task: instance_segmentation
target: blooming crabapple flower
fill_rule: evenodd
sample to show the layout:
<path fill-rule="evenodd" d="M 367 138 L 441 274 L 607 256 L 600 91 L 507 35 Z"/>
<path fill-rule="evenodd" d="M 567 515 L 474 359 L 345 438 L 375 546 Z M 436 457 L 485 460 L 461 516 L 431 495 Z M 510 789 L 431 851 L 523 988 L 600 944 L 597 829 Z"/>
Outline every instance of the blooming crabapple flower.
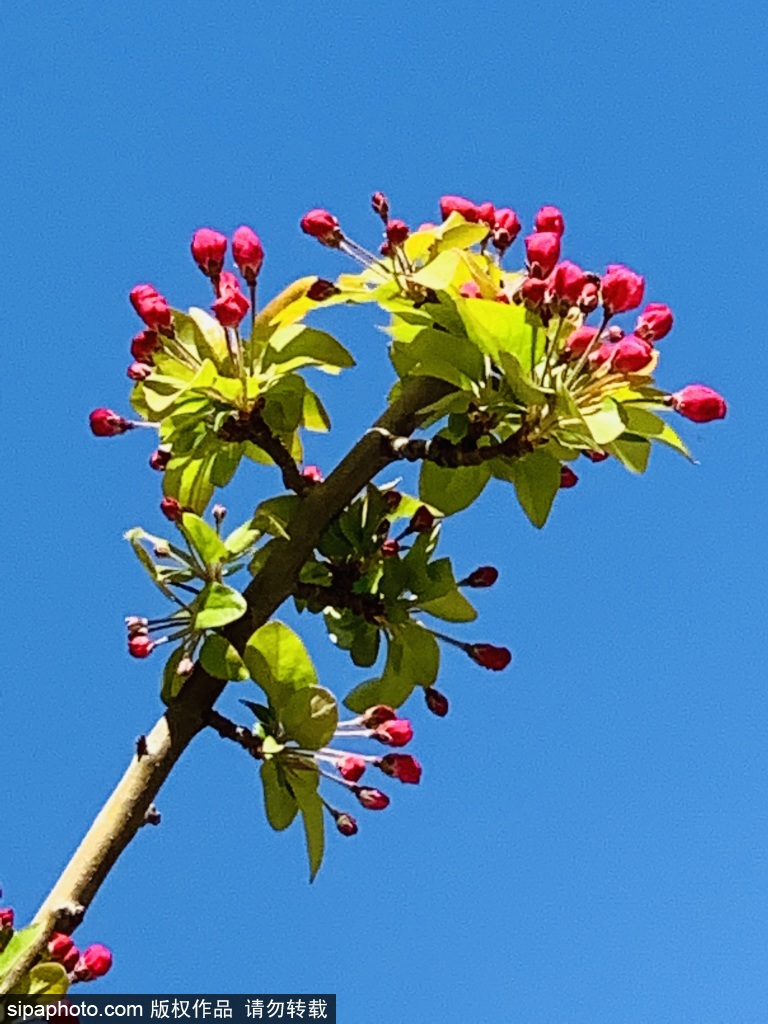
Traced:
<path fill-rule="evenodd" d="M 181 505 L 177 499 L 168 495 L 162 499 L 160 503 L 160 510 L 167 519 L 172 522 L 180 522 L 184 511 Z"/>
<path fill-rule="evenodd" d="M 481 566 L 468 575 L 460 584 L 466 586 L 474 588 L 487 588 L 493 586 L 498 579 L 499 573 L 495 567 L 491 566 Z"/>
<path fill-rule="evenodd" d="M 264 251 L 260 240 L 256 233 L 249 227 L 241 224 L 235 231 L 232 237 L 232 247 L 233 257 L 241 274 L 250 286 L 254 285 L 264 261 Z"/>
<path fill-rule="evenodd" d="M 589 275 L 573 262 L 566 260 L 559 263 L 555 269 L 551 283 L 551 289 L 556 297 L 570 306 L 575 306 L 579 304 L 585 288 L 589 281 Z"/>
<path fill-rule="evenodd" d="M 581 453 L 592 462 L 597 463 L 603 462 L 609 458 L 609 453 L 596 450 L 585 450 Z"/>
<path fill-rule="evenodd" d="M 212 305 L 213 312 L 220 324 L 226 328 L 237 328 L 250 308 L 250 302 L 240 290 L 239 283 L 234 274 L 225 271 L 220 274 L 219 296 Z"/>
<path fill-rule="evenodd" d="M 371 204 L 374 212 L 387 224 L 389 214 L 389 203 L 385 193 L 378 191 L 373 194 L 371 201 Z"/>
<path fill-rule="evenodd" d="M 474 661 L 483 667 L 495 671 L 500 671 L 507 667 L 512 659 L 511 652 L 506 648 L 483 643 L 467 645 L 465 650 Z"/>
<path fill-rule="evenodd" d="M 130 350 L 131 354 L 136 361 L 146 363 L 149 365 L 153 364 L 152 356 L 161 346 L 157 332 L 147 329 L 135 335 L 131 343 Z"/>
<path fill-rule="evenodd" d="M 356 786 L 353 790 L 358 800 L 363 807 L 370 810 L 383 810 L 389 805 L 390 799 L 386 794 L 375 788 L 361 787 Z"/>
<path fill-rule="evenodd" d="M 218 276 L 222 269 L 227 246 L 227 239 L 223 234 L 208 228 L 201 228 L 194 233 L 191 244 L 191 250 L 193 257 L 199 268 L 205 275 L 214 278 Z"/>
<path fill-rule="evenodd" d="M 0 931 L 13 929 L 15 917 L 13 908 L 2 907 L 4 908 L 0 908 Z"/>
<path fill-rule="evenodd" d="M 394 709 L 388 705 L 379 704 L 366 709 L 360 720 L 362 725 L 366 728 L 374 729 L 386 722 L 397 719 L 397 715 Z"/>
<path fill-rule="evenodd" d="M 434 515 L 425 505 L 421 505 L 416 511 L 409 522 L 409 531 L 419 533 L 426 533 L 431 531 L 435 523 L 436 519 Z"/>
<path fill-rule="evenodd" d="M 358 782 L 366 770 L 366 761 L 361 757 L 354 755 L 347 755 L 338 764 L 338 771 L 345 780 L 351 782 Z"/>
<path fill-rule="evenodd" d="M 585 325 L 583 325 L 570 334 L 565 344 L 564 352 L 568 358 L 576 358 L 581 356 L 587 350 L 594 340 L 597 334 L 597 328 Z"/>
<path fill-rule="evenodd" d="M 343 835 L 348 837 L 357 834 L 358 830 L 358 826 L 354 817 L 347 813 L 341 812 L 337 812 L 335 816 L 336 829 Z"/>
<path fill-rule="evenodd" d="M 429 711 L 439 717 L 445 717 L 449 710 L 449 703 L 447 697 L 437 690 L 431 687 L 426 687 L 424 692 L 426 705 Z"/>
<path fill-rule="evenodd" d="M 134 361 L 127 369 L 126 374 L 129 379 L 136 381 L 144 381 L 152 372 L 152 366 L 142 361 Z"/>
<path fill-rule="evenodd" d="M 310 300 L 320 302 L 332 296 L 340 293 L 340 289 L 332 282 L 318 277 L 307 290 L 306 295 Z"/>
<path fill-rule="evenodd" d="M 342 238 L 338 219 L 328 211 L 321 209 L 312 209 L 299 221 L 302 231 L 319 240 L 323 245 L 337 248 Z"/>
<path fill-rule="evenodd" d="M 389 754 L 377 761 L 377 766 L 388 776 L 395 778 L 404 783 L 413 784 L 419 784 L 422 773 L 422 768 L 419 762 L 411 755 L 401 754 Z"/>
<path fill-rule="evenodd" d="M 564 232 L 564 220 L 561 211 L 556 207 L 548 205 L 542 207 L 537 213 L 535 218 L 534 225 L 537 232 L 552 232 L 561 237 Z"/>
<path fill-rule="evenodd" d="M 149 456 L 149 464 L 152 469 L 156 471 L 164 471 L 166 468 L 171 458 L 171 452 L 163 449 L 157 449 Z"/>
<path fill-rule="evenodd" d="M 578 475 L 568 466 L 564 464 L 561 468 L 560 489 L 568 489 L 574 487 L 578 482 Z"/>
<path fill-rule="evenodd" d="M 556 265 L 560 255 L 560 235 L 551 231 L 544 232 L 538 231 L 526 237 L 525 242 L 526 251 L 531 277 L 544 278 L 548 277 Z"/>
<path fill-rule="evenodd" d="M 111 952 L 108 948 L 100 944 L 92 944 L 83 952 L 74 969 L 74 973 L 79 981 L 90 981 L 107 974 L 111 967 L 113 960 Z"/>
<path fill-rule="evenodd" d="M 475 281 L 467 281 L 459 287 L 459 295 L 465 298 L 481 298 L 481 292 L 480 288 Z"/>
<path fill-rule="evenodd" d="M 661 303 L 648 303 L 638 318 L 635 326 L 634 333 L 645 341 L 652 343 L 666 336 L 673 326 L 674 318 L 672 311 L 669 306 Z"/>
<path fill-rule="evenodd" d="M 548 285 L 547 281 L 541 278 L 533 277 L 528 277 L 522 283 L 519 294 L 526 307 L 530 309 L 535 309 L 542 305 L 545 298 Z"/>
<path fill-rule="evenodd" d="M 601 278 L 601 289 L 603 304 L 607 312 L 611 315 L 628 311 L 640 305 L 643 297 L 645 283 L 643 277 L 622 265 L 608 265 L 606 274 Z"/>
<path fill-rule="evenodd" d="M 388 558 L 398 556 L 400 549 L 399 541 L 392 539 L 388 539 L 383 542 L 381 546 L 381 551 L 382 557 Z"/>
<path fill-rule="evenodd" d="M 128 644 L 128 651 L 131 656 L 140 659 L 146 658 L 152 653 L 155 643 L 147 634 L 137 633 L 129 637 Z"/>
<path fill-rule="evenodd" d="M 407 745 L 413 737 L 413 730 L 409 721 L 405 719 L 393 719 L 382 723 L 376 727 L 372 735 L 373 738 L 386 745 L 397 747 L 401 747 Z"/>
<path fill-rule="evenodd" d="M 172 315 L 166 299 L 152 285 L 144 284 L 135 287 L 130 293 L 130 300 L 136 312 L 150 330 L 169 329 L 172 324 Z"/>
<path fill-rule="evenodd" d="M 308 465 L 303 468 L 301 472 L 301 476 L 308 481 L 314 484 L 320 484 L 325 480 L 322 472 L 318 466 L 314 465 Z"/>
<path fill-rule="evenodd" d="M 393 219 L 388 222 L 386 229 L 386 234 L 388 242 L 392 245 L 401 245 L 406 239 L 410 232 L 407 224 L 403 220 Z"/>
<path fill-rule="evenodd" d="M 521 229 L 521 224 L 515 211 L 509 208 L 500 208 L 495 211 L 495 216 L 492 228 L 492 243 L 496 249 L 503 253 L 515 240 Z"/>
<path fill-rule="evenodd" d="M 720 394 L 708 386 L 697 384 L 691 384 L 670 396 L 670 403 L 675 410 L 686 418 L 698 423 L 702 423 L 724 418 L 727 412 L 727 403 Z"/>
<path fill-rule="evenodd" d="M 133 428 L 134 424 L 112 410 L 105 408 L 97 408 L 90 413 L 89 417 L 90 429 L 95 436 L 102 437 L 108 437 L 120 435 Z"/>
<path fill-rule="evenodd" d="M 54 933 L 49 941 L 47 949 L 49 958 L 53 961 L 61 964 L 67 972 L 71 972 L 79 961 L 80 953 L 70 936 L 62 933 Z"/>

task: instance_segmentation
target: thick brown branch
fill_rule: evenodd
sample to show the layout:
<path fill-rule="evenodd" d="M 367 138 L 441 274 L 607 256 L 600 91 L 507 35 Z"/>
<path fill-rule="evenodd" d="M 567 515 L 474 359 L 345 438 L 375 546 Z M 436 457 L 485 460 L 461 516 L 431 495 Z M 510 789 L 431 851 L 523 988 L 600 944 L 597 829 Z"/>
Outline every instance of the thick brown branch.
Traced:
<path fill-rule="evenodd" d="M 441 467 L 452 468 L 480 465 L 492 459 L 500 457 L 518 457 L 533 450 L 533 444 L 529 438 L 527 428 L 524 426 L 502 442 L 496 442 L 480 447 L 465 448 L 461 443 L 454 443 L 443 437 L 437 436 L 430 439 L 412 439 L 402 436 L 398 437 L 381 433 L 394 458 L 410 461 L 430 461 Z"/>

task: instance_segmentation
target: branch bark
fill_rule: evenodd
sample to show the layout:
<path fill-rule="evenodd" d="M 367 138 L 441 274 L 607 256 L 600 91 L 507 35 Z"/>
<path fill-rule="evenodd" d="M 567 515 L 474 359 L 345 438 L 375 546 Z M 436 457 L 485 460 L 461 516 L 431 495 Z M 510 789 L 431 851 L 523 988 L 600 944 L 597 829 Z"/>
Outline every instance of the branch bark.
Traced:
<path fill-rule="evenodd" d="M 38 929 L 36 939 L 0 984 L 0 995 L 12 989 L 42 954 L 54 930 L 71 931 L 77 926 L 115 863 L 143 825 L 146 814 L 173 767 L 205 724 L 226 683 L 210 676 L 198 664 L 180 694 L 147 735 L 140 754 L 134 755 L 124 774 L 35 916 Z M 300 570 L 327 527 L 370 480 L 395 458 L 385 435 L 409 436 L 422 420 L 422 410 L 452 390 L 449 384 L 429 378 L 416 378 L 403 387 L 402 394 L 348 453 L 324 483 L 308 491 L 290 526 L 290 540 L 277 545 L 262 569 L 244 591 L 249 612 L 225 631 L 229 640 L 241 651 L 253 630 L 266 623 L 294 589 Z"/>

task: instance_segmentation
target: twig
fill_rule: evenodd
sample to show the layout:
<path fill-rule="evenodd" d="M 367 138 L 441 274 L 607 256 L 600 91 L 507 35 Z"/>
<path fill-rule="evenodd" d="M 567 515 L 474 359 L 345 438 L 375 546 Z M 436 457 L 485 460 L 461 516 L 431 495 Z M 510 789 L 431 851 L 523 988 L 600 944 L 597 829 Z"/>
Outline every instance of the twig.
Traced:
<path fill-rule="evenodd" d="M 204 716 L 207 725 L 213 729 L 223 738 L 235 742 L 249 753 L 256 759 L 261 760 L 263 756 L 261 740 L 250 732 L 247 727 L 239 725 L 212 709 Z"/>
<path fill-rule="evenodd" d="M 520 429 L 502 442 L 493 442 L 488 445 L 467 450 L 460 444 L 454 443 L 443 437 L 437 436 L 431 439 L 410 439 L 406 437 L 398 437 L 379 428 L 373 428 L 385 440 L 385 449 L 391 453 L 392 458 L 410 461 L 429 461 L 441 467 L 452 468 L 480 465 L 492 459 L 500 457 L 518 457 L 534 449 L 534 443 L 528 438 L 529 428 L 524 424 Z"/>
<path fill-rule="evenodd" d="M 224 424 L 218 434 L 224 440 L 234 442 L 250 441 L 263 450 L 280 469 L 285 487 L 302 497 L 315 485 L 302 474 L 290 453 L 283 443 L 272 431 L 263 418 L 264 399 L 256 402 L 250 413 L 231 417 Z"/>

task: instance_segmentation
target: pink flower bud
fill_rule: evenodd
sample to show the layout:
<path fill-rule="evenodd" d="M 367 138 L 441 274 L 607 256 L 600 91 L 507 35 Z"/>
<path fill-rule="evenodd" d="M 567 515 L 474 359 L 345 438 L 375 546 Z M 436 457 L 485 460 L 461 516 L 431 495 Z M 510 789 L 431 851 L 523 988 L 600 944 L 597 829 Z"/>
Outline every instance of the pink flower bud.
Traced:
<path fill-rule="evenodd" d="M 589 281 L 589 275 L 574 263 L 566 260 L 559 263 L 555 269 L 551 285 L 552 290 L 557 298 L 570 306 L 577 306 L 580 302 L 585 288 Z"/>
<path fill-rule="evenodd" d="M 561 468 L 560 489 L 568 489 L 574 487 L 578 482 L 578 475 L 568 466 L 564 464 Z"/>
<path fill-rule="evenodd" d="M 599 305 L 599 285 L 597 282 L 590 280 L 585 285 L 578 304 L 581 311 L 585 316 L 594 311 Z"/>
<path fill-rule="evenodd" d="M 15 917 L 13 908 L 0 907 L 0 931 L 9 930 L 13 930 Z"/>
<path fill-rule="evenodd" d="M 670 403 L 675 410 L 686 418 L 698 423 L 703 423 L 724 418 L 727 412 L 727 405 L 722 396 L 710 387 L 699 384 L 690 384 L 670 396 Z"/>
<path fill-rule="evenodd" d="M 360 780 L 366 769 L 366 761 L 361 757 L 354 755 L 348 755 L 341 760 L 338 765 L 338 770 L 344 780 L 355 783 Z"/>
<path fill-rule="evenodd" d="M 374 729 L 386 722 L 397 719 L 397 715 L 393 708 L 386 705 L 380 704 L 371 707 L 366 710 L 361 717 L 361 723 L 365 728 Z"/>
<path fill-rule="evenodd" d="M 358 800 L 363 807 L 370 810 L 384 810 L 390 803 L 389 797 L 378 789 L 365 787 L 355 787 L 354 791 Z"/>
<path fill-rule="evenodd" d="M 160 503 L 160 510 L 167 519 L 172 522 L 180 522 L 184 511 L 180 503 L 175 497 L 167 496 L 162 499 Z"/>
<path fill-rule="evenodd" d="M 460 286 L 459 291 L 459 295 L 466 299 L 475 298 L 481 298 L 482 293 L 478 284 L 474 281 L 467 281 Z"/>
<path fill-rule="evenodd" d="M 313 484 L 319 484 L 324 481 L 324 477 L 320 468 L 315 465 L 307 465 L 301 470 L 301 475 L 304 479 Z"/>
<path fill-rule="evenodd" d="M 149 465 L 153 470 L 161 472 L 165 470 L 171 458 L 171 453 L 169 450 L 161 449 L 157 449 L 149 456 Z"/>
<path fill-rule="evenodd" d="M 130 380 L 139 382 L 145 380 L 152 372 L 152 366 L 146 363 L 139 361 L 134 361 L 127 369 L 126 374 Z"/>
<path fill-rule="evenodd" d="M 125 419 L 117 413 L 107 408 L 97 408 L 91 412 L 89 416 L 90 428 L 93 434 L 98 437 L 108 437 L 120 435 L 133 428 L 133 424 Z"/>
<path fill-rule="evenodd" d="M 62 964 L 67 972 L 71 972 L 79 961 L 80 953 L 70 936 L 62 933 L 54 933 L 49 941 L 47 949 L 49 958 L 53 961 Z"/>
<path fill-rule="evenodd" d="M 497 250 L 502 253 L 514 242 L 521 229 L 521 224 L 515 211 L 509 208 L 500 208 L 495 211 L 495 217 L 492 229 L 492 243 Z"/>
<path fill-rule="evenodd" d="M 340 293 L 340 289 L 332 282 L 318 277 L 307 290 L 306 294 L 309 299 L 313 301 L 322 302 L 330 297 Z"/>
<path fill-rule="evenodd" d="M 552 232 L 561 237 L 564 232 L 564 221 L 562 213 L 557 207 L 549 205 L 541 207 L 536 215 L 534 223 L 537 232 Z"/>
<path fill-rule="evenodd" d="M 411 755 L 401 754 L 389 754 L 377 761 L 377 766 L 388 776 L 395 778 L 404 783 L 413 784 L 419 784 L 422 773 L 422 768 L 419 762 Z"/>
<path fill-rule="evenodd" d="M 126 616 L 125 622 L 129 635 L 133 635 L 141 633 L 146 634 L 148 625 L 148 619 L 144 617 L 134 616 Z"/>
<path fill-rule="evenodd" d="M 113 959 L 110 950 L 105 946 L 98 944 L 93 944 L 85 949 L 75 967 L 74 973 L 80 981 L 89 981 L 107 974 L 112 965 Z"/>
<path fill-rule="evenodd" d="M 219 296 L 212 305 L 213 312 L 220 324 L 226 328 L 236 328 L 245 316 L 250 307 L 250 302 L 240 290 L 239 283 L 233 273 L 221 272 L 219 288 Z"/>
<path fill-rule="evenodd" d="M 648 303 L 638 318 L 635 326 L 634 333 L 645 341 L 652 343 L 666 336 L 673 326 L 674 318 L 672 311 L 669 306 L 659 303 Z"/>
<path fill-rule="evenodd" d="M 611 314 L 621 313 L 636 308 L 642 301 L 645 281 L 642 277 L 623 265 L 609 265 L 606 273 L 601 280 L 601 288 L 603 304 L 607 312 Z"/>
<path fill-rule="evenodd" d="M 398 541 L 393 539 L 388 539 L 383 542 L 381 546 L 381 551 L 382 557 L 387 558 L 396 557 L 399 553 L 400 549 L 400 545 Z"/>
<path fill-rule="evenodd" d="M 526 237 L 525 242 L 526 252 L 531 276 L 541 278 L 547 278 L 556 265 L 560 255 L 560 235 L 552 231 L 542 232 L 538 231 Z"/>
<path fill-rule="evenodd" d="M 322 244 L 332 247 L 338 247 L 342 237 L 338 220 L 328 211 L 321 209 L 312 209 L 301 219 L 300 226 L 303 232 L 319 240 Z"/>
<path fill-rule="evenodd" d="M 373 210 L 386 224 L 389 216 L 389 203 L 385 193 L 378 191 L 372 195 L 371 203 Z"/>
<path fill-rule="evenodd" d="M 548 284 L 546 280 L 535 277 L 528 277 L 523 282 L 520 289 L 520 297 L 527 308 L 532 309 L 536 309 L 541 306 L 545 298 L 547 292 Z"/>
<path fill-rule="evenodd" d="M 194 233 L 191 244 L 191 250 L 193 257 L 199 268 L 207 277 L 217 277 L 221 272 L 227 247 L 227 240 L 224 235 L 209 228 L 201 228 Z"/>
<path fill-rule="evenodd" d="M 567 356 L 571 358 L 577 358 L 584 354 L 594 340 L 597 334 L 597 328 L 583 325 L 571 333 L 566 341 L 564 351 Z"/>
<path fill-rule="evenodd" d="M 606 452 L 595 450 L 585 450 L 582 454 L 592 462 L 595 463 L 599 463 L 606 460 L 610 457 L 608 452 Z"/>
<path fill-rule="evenodd" d="M 476 588 L 487 588 L 493 586 L 497 581 L 499 574 L 498 569 L 492 566 L 481 566 L 472 572 L 462 581 L 460 585 Z"/>
<path fill-rule="evenodd" d="M 140 633 L 135 633 L 129 637 L 128 644 L 128 650 L 130 655 L 135 658 L 142 659 L 146 658 L 152 653 L 155 643 L 148 635 Z"/>
<path fill-rule="evenodd" d="M 337 813 L 335 820 L 337 829 L 343 836 L 348 837 L 357 834 L 358 830 L 358 826 L 356 820 L 352 815 L 345 813 Z"/>
<path fill-rule="evenodd" d="M 376 727 L 373 733 L 372 738 L 386 745 L 390 746 L 399 747 L 407 745 L 413 737 L 413 730 L 409 721 L 405 719 L 392 719 L 381 724 Z"/>
<path fill-rule="evenodd" d="M 632 334 L 625 336 L 616 344 L 612 348 L 610 359 L 610 366 L 614 371 L 625 374 L 640 373 L 648 364 L 653 356 L 653 345 Z"/>
<path fill-rule="evenodd" d="M 478 222 L 487 224 L 489 228 L 493 229 L 495 222 L 495 209 L 492 203 L 488 202 L 484 202 L 477 206 L 477 218 Z"/>
<path fill-rule="evenodd" d="M 130 300 L 138 315 L 151 330 L 168 329 L 172 324 L 172 315 L 166 299 L 156 291 L 153 286 L 145 284 L 137 286 L 130 292 Z"/>
<path fill-rule="evenodd" d="M 431 687 L 425 687 L 425 701 L 430 712 L 439 717 L 445 717 L 449 710 L 449 703 L 447 697 L 437 690 Z"/>
<path fill-rule="evenodd" d="M 442 218 L 445 220 L 454 212 L 459 213 L 466 221 L 474 223 L 478 221 L 478 209 L 475 203 L 463 197 L 447 195 L 440 198 L 439 205 Z"/>
<path fill-rule="evenodd" d="M 403 220 L 393 219 L 388 222 L 386 230 L 387 241 L 392 245 L 401 245 L 406 239 L 410 232 L 407 224 Z"/>
<path fill-rule="evenodd" d="M 157 332 L 153 331 L 147 329 L 135 335 L 132 340 L 130 350 L 131 354 L 136 361 L 146 363 L 149 365 L 153 364 L 153 354 L 161 347 L 159 338 Z"/>
<path fill-rule="evenodd" d="M 467 645 L 466 650 L 470 657 L 477 663 L 483 667 L 495 671 L 499 671 L 505 669 L 510 663 L 512 659 L 511 652 L 506 648 L 484 643 Z"/>
<path fill-rule="evenodd" d="M 232 237 L 232 250 L 234 259 L 243 278 L 251 285 L 255 284 L 264 260 L 264 251 L 260 239 L 250 227 L 243 225 L 237 228 Z"/>
<path fill-rule="evenodd" d="M 432 512 L 424 505 L 419 506 L 409 522 L 409 531 L 417 533 L 427 533 L 431 531 L 435 524 L 436 518 Z"/>

